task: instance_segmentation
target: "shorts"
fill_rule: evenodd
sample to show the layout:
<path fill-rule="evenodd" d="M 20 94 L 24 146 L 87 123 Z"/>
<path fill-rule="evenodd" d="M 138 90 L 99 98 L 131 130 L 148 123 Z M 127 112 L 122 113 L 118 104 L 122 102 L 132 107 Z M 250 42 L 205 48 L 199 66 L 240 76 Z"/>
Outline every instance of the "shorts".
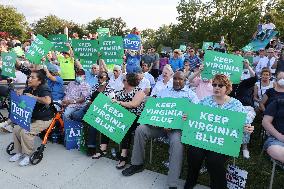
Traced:
<path fill-rule="evenodd" d="M 279 141 L 279 140 L 272 136 L 269 136 L 267 140 L 265 142 L 263 147 L 265 151 L 266 150 L 271 146 L 274 145 L 276 145 L 280 146 L 284 148 L 284 142 Z"/>

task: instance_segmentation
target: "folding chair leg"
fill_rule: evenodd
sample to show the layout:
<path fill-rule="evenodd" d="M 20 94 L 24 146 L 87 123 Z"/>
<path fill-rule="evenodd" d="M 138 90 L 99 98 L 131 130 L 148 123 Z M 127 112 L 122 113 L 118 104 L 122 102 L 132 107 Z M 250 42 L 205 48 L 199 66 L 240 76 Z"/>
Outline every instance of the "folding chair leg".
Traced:
<path fill-rule="evenodd" d="M 150 144 L 150 154 L 149 161 L 151 165 L 152 163 L 152 158 L 153 144 L 153 140 L 151 137 Z"/>
<path fill-rule="evenodd" d="M 273 183 L 275 172 L 276 163 L 273 159 L 273 166 L 271 176 L 270 182 L 269 189 L 272 189 L 273 185 Z"/>

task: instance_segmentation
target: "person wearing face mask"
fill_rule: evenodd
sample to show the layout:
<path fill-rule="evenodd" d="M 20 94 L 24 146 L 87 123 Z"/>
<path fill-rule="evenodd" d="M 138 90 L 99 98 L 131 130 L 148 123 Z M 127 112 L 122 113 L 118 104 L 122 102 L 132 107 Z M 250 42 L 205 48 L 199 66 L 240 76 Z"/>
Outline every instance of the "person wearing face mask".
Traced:
<path fill-rule="evenodd" d="M 78 70 L 76 73 L 76 77 L 75 81 L 71 81 L 67 86 L 64 93 L 65 93 L 65 95 L 62 101 L 62 104 L 65 110 L 64 111 L 63 118 L 65 119 L 69 119 L 72 117 L 70 117 L 73 112 L 79 109 L 84 106 L 87 98 L 88 97 L 90 96 L 90 87 L 85 81 L 85 74 L 84 70 Z"/>
<path fill-rule="evenodd" d="M 284 98 L 284 72 L 282 71 L 281 71 L 277 73 L 276 78 L 276 84 L 274 88 L 271 88 L 267 90 L 265 94 L 264 94 L 262 99 L 260 103 L 260 110 L 265 111 L 266 107 L 273 101 L 279 98 Z"/>
<path fill-rule="evenodd" d="M 86 69 L 85 70 L 79 60 L 76 60 L 75 63 L 76 68 L 81 69 L 85 71 L 85 79 L 86 83 L 88 83 L 90 87 L 91 87 L 95 86 L 98 82 L 98 78 L 97 76 L 99 72 L 100 69 L 98 64 L 94 64 L 92 65 L 90 70 Z"/>

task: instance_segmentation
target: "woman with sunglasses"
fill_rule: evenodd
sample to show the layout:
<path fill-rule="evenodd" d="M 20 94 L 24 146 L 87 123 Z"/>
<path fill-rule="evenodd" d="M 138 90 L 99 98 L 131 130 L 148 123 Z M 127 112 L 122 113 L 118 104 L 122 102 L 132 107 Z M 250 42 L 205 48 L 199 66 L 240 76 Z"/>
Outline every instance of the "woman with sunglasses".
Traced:
<path fill-rule="evenodd" d="M 145 94 L 142 89 L 138 87 L 139 83 L 139 79 L 137 74 L 131 73 L 126 75 L 125 79 L 123 81 L 124 86 L 123 90 L 119 91 L 115 93 L 115 99 L 113 99 L 113 102 L 117 103 L 136 115 L 138 116 L 126 134 L 121 143 L 121 147 L 122 149 L 121 154 L 117 156 L 117 157 L 119 161 L 116 167 L 118 169 L 122 169 L 125 167 L 126 163 L 128 150 L 130 149 L 131 140 L 132 136 L 132 132 L 135 131 L 137 125 L 137 121 L 142 111 L 144 106 L 144 102 Z M 103 135 L 102 135 L 100 148 L 98 153 L 96 153 L 93 157 L 94 159 L 98 159 L 101 157 L 105 156 L 107 152 L 106 153 L 107 146 L 109 142 L 109 138 Z"/>
<path fill-rule="evenodd" d="M 228 158 L 226 155 L 196 147 L 192 146 L 189 146 L 188 159 L 188 173 L 184 189 L 192 189 L 196 185 L 200 169 L 204 160 L 210 176 L 210 185 L 211 189 L 226 189 L 226 176 L 225 163 Z M 232 84 L 228 78 L 228 77 L 222 74 L 219 74 L 214 77 L 212 81 L 213 91 L 213 95 L 205 98 L 199 103 L 206 106 L 214 107 L 234 111 L 247 113 L 241 102 L 227 95 L 232 91 Z M 253 121 L 247 115 L 246 121 L 246 125 L 244 126 L 244 130 L 250 133 L 254 131 L 254 127 L 249 124 Z M 184 120 L 186 117 L 184 115 Z"/>
<path fill-rule="evenodd" d="M 109 78 L 108 73 L 104 71 L 105 72 L 100 72 L 98 76 L 98 84 L 97 84 L 92 88 L 92 92 L 90 101 L 92 101 L 77 114 L 73 115 L 73 116 L 75 119 L 76 120 L 81 120 L 91 104 L 91 102 L 93 102 L 100 92 L 112 99 L 115 95 L 114 93 L 114 89 L 110 87 L 109 82 Z M 97 131 L 94 127 L 90 126 L 88 129 L 87 144 L 88 148 L 87 149 L 87 156 L 92 156 L 92 158 L 94 158 L 96 154 L 96 137 Z"/>

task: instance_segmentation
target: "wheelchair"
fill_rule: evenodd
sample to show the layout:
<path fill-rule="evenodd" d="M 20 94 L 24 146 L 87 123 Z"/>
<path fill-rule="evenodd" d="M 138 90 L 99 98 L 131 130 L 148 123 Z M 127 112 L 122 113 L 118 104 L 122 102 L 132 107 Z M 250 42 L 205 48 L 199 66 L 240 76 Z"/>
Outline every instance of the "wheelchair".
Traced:
<path fill-rule="evenodd" d="M 1 85 L 0 88 L 0 110 L 6 109 L 9 110 L 10 92 L 13 90 L 14 86 L 12 84 L 12 80 L 8 79 L 7 82 L 8 80 L 7 86 L 5 85 Z M 0 111 L 0 122 L 4 122 L 8 120 L 8 117 L 5 117 Z"/>
<path fill-rule="evenodd" d="M 48 128 L 43 131 L 39 134 L 39 136 L 42 140 L 42 142 L 35 152 L 33 152 L 29 159 L 30 159 L 30 163 L 33 165 L 40 163 L 43 158 L 43 153 L 49 138 L 54 131 L 55 133 L 55 130 L 59 130 L 59 131 L 63 136 L 64 130 L 64 124 L 62 116 L 63 112 L 63 109 L 60 104 L 52 102 L 54 103 L 51 104 L 51 108 L 55 115 L 51 123 Z M 14 142 L 12 142 L 7 146 L 6 151 L 9 155 L 15 155 L 14 151 L 13 153 L 14 147 Z M 56 105 L 60 107 L 60 110 L 57 110 Z"/>

